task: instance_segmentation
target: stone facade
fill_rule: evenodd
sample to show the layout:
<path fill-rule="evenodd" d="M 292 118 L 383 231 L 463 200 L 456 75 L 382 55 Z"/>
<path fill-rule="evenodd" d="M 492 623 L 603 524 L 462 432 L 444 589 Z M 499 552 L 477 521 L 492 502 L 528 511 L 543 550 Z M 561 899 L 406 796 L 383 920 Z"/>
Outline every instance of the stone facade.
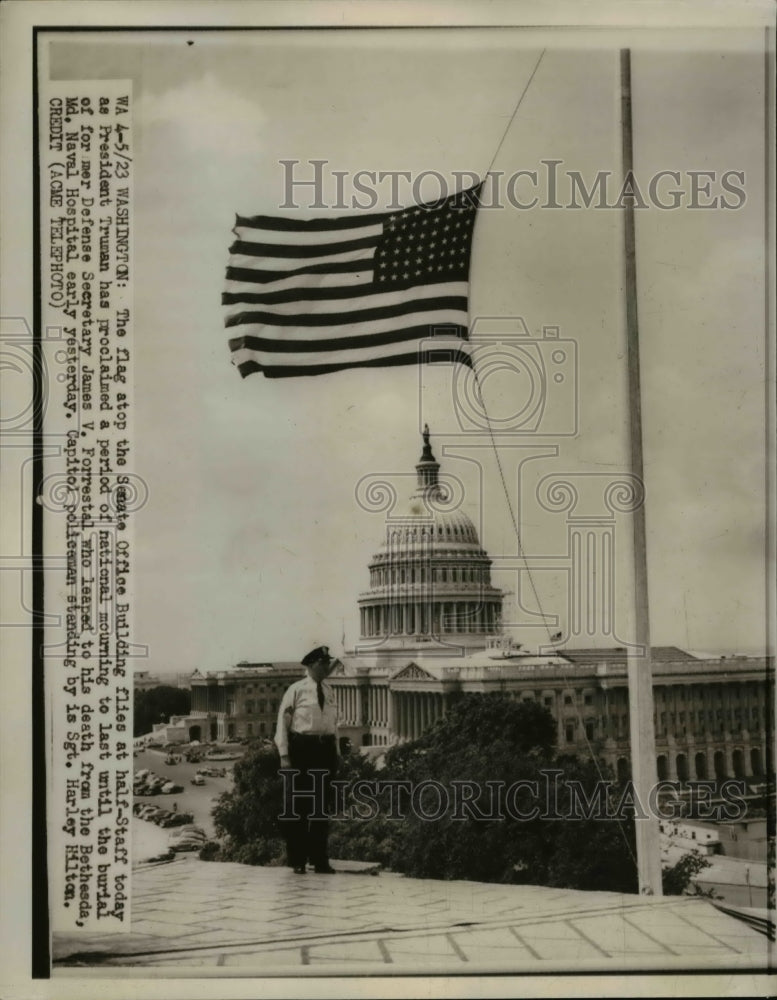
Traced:
<path fill-rule="evenodd" d="M 200 726 L 202 735 L 193 737 L 201 740 L 222 741 L 229 739 L 260 737 L 273 738 L 279 705 L 284 692 L 289 685 L 302 677 L 305 671 L 300 663 L 281 662 L 277 663 L 244 663 L 231 670 L 195 674 L 191 676 L 192 705 L 187 721 L 189 726 Z"/>
<path fill-rule="evenodd" d="M 416 737 L 444 713 L 453 694 L 499 692 L 515 700 L 534 700 L 550 710 L 556 721 L 558 748 L 602 758 L 622 777 L 629 771 L 629 706 L 626 656 L 623 650 L 577 650 L 543 657 L 519 653 L 503 658 L 498 650 L 487 650 L 462 658 L 411 661 L 404 667 L 380 673 L 346 661 L 343 671 L 330 679 L 337 690 L 344 732 L 357 745 L 389 745 Z M 655 649 L 653 667 L 658 779 L 680 780 L 763 775 L 771 768 L 768 736 L 773 725 L 768 679 L 773 665 L 765 658 L 731 658 L 699 659 L 678 649 Z"/>

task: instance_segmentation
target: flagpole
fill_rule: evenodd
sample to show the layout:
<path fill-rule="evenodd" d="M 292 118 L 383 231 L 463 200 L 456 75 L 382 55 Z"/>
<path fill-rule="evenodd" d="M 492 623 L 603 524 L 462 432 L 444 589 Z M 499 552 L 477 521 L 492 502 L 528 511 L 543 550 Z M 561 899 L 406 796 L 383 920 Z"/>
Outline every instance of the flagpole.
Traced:
<path fill-rule="evenodd" d="M 645 509 L 644 500 L 633 513 L 634 587 L 634 645 L 629 647 L 627 654 L 632 778 L 635 794 L 645 816 L 637 815 L 635 819 L 639 893 L 662 896 L 662 883 L 658 817 L 650 814 L 651 793 L 657 783 L 647 569 Z M 638 322 L 635 223 L 633 198 L 628 198 L 624 206 L 625 288 L 627 341 L 631 472 L 640 483 L 644 482 L 640 363 Z M 620 52 L 622 148 L 624 181 L 633 176 L 633 147 L 631 81 L 631 49 L 624 49 Z"/>

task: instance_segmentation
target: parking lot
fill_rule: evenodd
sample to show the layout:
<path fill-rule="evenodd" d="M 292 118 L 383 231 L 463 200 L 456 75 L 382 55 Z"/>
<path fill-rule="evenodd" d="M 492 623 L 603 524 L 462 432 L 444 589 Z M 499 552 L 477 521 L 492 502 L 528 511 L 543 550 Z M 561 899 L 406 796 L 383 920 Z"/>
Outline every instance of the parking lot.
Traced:
<path fill-rule="evenodd" d="M 192 813 L 192 822 L 201 827 L 210 838 L 216 835 L 211 812 L 213 805 L 222 792 L 231 788 L 233 761 L 203 761 L 199 763 L 182 762 L 178 764 L 166 764 L 167 751 L 141 750 L 133 760 L 133 768 L 135 772 L 146 769 L 183 787 L 183 791 L 175 794 L 137 795 L 134 801 L 151 803 L 163 809 L 173 810 L 175 802 L 178 812 Z M 162 829 L 151 822 L 133 817 L 133 856 L 137 862 L 165 851 L 174 828 Z M 191 781 L 199 768 L 209 766 L 226 769 L 226 777 L 205 777 L 203 785 L 192 785 Z"/>

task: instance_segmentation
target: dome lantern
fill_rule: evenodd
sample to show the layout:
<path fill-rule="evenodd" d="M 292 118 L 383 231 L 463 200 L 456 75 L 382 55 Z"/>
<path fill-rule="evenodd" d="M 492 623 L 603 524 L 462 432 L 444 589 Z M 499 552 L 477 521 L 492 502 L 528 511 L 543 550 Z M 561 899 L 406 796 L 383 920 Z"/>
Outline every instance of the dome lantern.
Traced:
<path fill-rule="evenodd" d="M 430 442 L 430 429 L 426 423 L 422 435 L 424 444 L 421 456 L 416 466 L 418 489 L 423 491 L 432 490 L 436 493 L 439 492 L 439 481 L 438 477 L 440 465 L 436 460 L 432 452 Z"/>

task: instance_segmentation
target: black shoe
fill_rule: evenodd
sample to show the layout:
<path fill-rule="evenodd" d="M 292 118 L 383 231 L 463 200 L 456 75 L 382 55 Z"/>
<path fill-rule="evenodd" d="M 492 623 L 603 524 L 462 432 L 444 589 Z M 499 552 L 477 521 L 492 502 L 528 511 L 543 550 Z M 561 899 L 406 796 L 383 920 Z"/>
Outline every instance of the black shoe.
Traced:
<path fill-rule="evenodd" d="M 324 865 L 319 865 L 315 866 L 315 873 L 320 874 L 334 874 L 335 870 L 328 864 Z"/>
<path fill-rule="evenodd" d="M 293 869 L 294 874 L 300 875 L 304 875 L 306 872 L 306 865 L 301 865 L 299 866 L 295 866 Z"/>

